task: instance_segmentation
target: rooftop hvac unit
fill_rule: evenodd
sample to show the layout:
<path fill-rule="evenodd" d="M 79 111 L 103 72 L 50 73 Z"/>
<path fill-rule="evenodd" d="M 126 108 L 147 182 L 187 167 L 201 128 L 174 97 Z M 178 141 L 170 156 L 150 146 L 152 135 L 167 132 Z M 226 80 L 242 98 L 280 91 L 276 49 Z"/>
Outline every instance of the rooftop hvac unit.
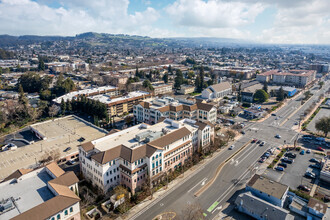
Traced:
<path fill-rule="evenodd" d="M 175 128 L 179 128 L 179 123 L 172 121 L 171 126 Z"/>

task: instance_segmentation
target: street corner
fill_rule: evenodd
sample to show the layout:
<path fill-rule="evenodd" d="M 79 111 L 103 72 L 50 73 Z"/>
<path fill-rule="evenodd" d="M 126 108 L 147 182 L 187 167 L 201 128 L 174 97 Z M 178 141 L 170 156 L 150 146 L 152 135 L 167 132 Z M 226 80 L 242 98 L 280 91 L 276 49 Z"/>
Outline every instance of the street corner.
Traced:
<path fill-rule="evenodd" d="M 176 217 L 176 213 L 174 212 L 165 212 L 163 213 L 162 213 L 153 218 L 153 220 L 171 220 L 175 218 Z"/>

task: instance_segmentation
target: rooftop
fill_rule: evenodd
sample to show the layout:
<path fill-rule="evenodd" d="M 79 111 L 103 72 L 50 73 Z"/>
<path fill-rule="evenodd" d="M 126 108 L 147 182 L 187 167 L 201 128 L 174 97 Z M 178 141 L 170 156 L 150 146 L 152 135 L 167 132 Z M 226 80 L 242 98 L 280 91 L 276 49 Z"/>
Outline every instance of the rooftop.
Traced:
<path fill-rule="evenodd" d="M 247 184 L 249 186 L 255 189 L 277 198 L 281 200 L 283 196 L 288 189 L 288 186 L 285 185 L 278 182 L 273 181 L 265 177 L 255 174 L 252 178 Z"/>
<path fill-rule="evenodd" d="M 48 181 L 52 180 L 51 176 L 46 172 L 40 172 L 40 170 L 37 170 L 25 175 L 24 175 L 18 179 L 17 183 L 12 180 L 7 181 L 0 184 L 0 199 L 11 199 L 15 200 L 15 204 L 11 210 L 4 213 L 0 215 L 0 220 L 5 220 L 9 219 L 34 207 L 56 196 L 48 189 L 47 184 Z"/>
<path fill-rule="evenodd" d="M 117 102 L 126 100 L 143 96 L 149 95 L 149 93 L 148 92 L 140 91 L 134 91 L 129 93 L 125 96 L 114 98 L 112 99 L 109 95 L 103 94 L 93 96 L 89 97 L 90 99 L 97 100 L 105 104 L 109 104 Z"/>

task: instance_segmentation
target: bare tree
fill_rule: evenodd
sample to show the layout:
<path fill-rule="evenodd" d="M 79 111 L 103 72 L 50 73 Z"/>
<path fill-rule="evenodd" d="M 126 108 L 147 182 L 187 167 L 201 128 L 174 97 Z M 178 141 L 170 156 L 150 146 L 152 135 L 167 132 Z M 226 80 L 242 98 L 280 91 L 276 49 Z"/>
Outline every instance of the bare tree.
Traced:
<path fill-rule="evenodd" d="M 191 204 L 189 204 L 182 210 L 181 215 L 179 219 L 186 220 L 198 220 L 205 219 L 204 214 L 203 216 L 203 211 L 200 205 L 195 203 Z"/>
<path fill-rule="evenodd" d="M 53 104 L 53 105 L 49 107 L 49 113 L 48 111 L 49 115 L 53 118 L 56 114 L 57 115 L 60 109 L 57 105 Z"/>

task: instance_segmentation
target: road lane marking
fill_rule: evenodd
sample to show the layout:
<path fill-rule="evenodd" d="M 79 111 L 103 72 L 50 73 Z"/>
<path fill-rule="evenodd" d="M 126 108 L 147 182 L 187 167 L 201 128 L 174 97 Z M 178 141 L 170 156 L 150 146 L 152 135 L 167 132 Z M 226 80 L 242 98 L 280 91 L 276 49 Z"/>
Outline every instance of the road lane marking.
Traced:
<path fill-rule="evenodd" d="M 201 183 L 203 183 L 203 181 L 205 185 L 205 182 L 207 179 L 208 178 L 205 178 L 200 181 L 193 187 L 189 190 L 187 191 L 190 192 Z"/>
<path fill-rule="evenodd" d="M 212 213 L 212 215 L 215 211 L 220 210 L 222 209 L 222 205 L 218 207 L 213 210 Z"/>
<path fill-rule="evenodd" d="M 219 203 L 220 202 L 216 201 L 207 209 L 208 212 L 212 212 Z"/>

